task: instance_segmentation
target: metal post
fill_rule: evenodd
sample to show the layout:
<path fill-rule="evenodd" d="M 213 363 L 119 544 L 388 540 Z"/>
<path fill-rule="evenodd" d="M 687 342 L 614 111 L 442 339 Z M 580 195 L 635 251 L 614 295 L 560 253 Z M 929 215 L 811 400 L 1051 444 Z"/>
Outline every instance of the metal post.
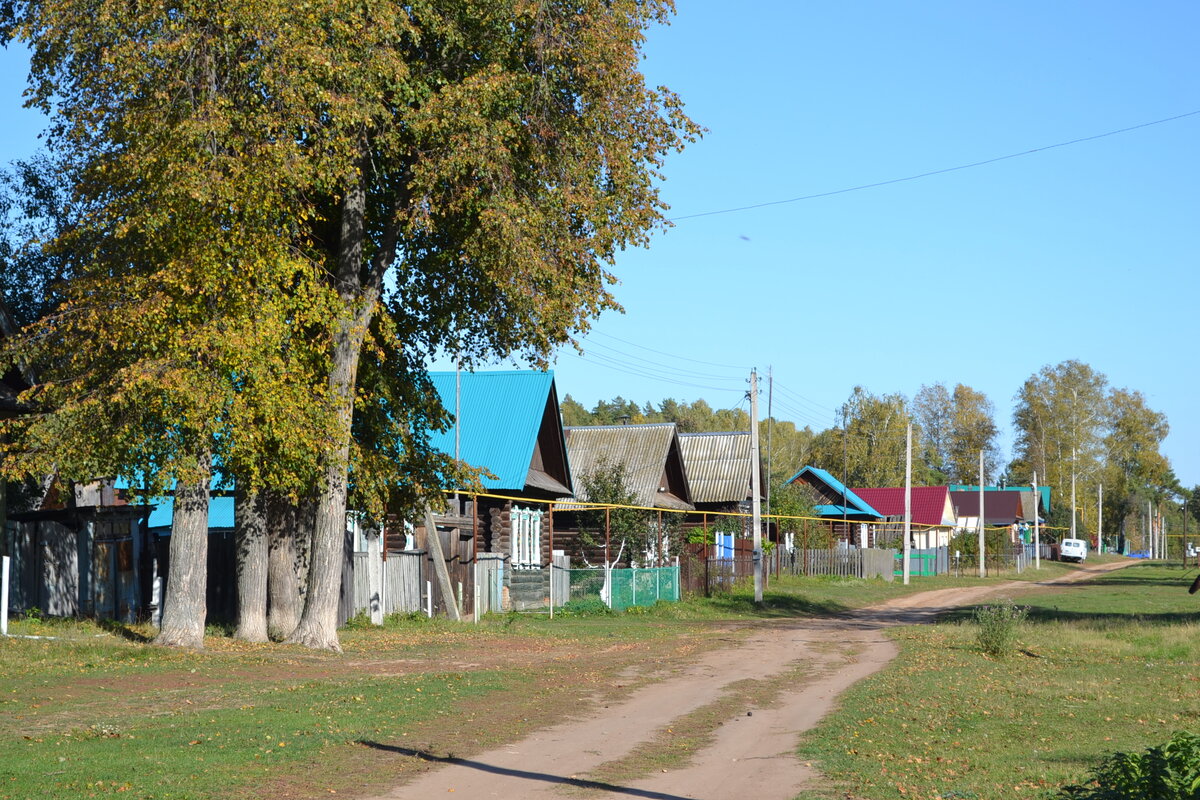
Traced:
<path fill-rule="evenodd" d="M 609 507 L 605 507 L 605 561 L 606 567 L 611 567 L 610 554 L 610 513 L 611 509 Z"/>

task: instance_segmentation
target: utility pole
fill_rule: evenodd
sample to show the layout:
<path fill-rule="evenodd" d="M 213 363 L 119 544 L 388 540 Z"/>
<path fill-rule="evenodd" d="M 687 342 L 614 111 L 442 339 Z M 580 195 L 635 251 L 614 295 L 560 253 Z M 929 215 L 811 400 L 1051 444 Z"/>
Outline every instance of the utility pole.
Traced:
<path fill-rule="evenodd" d="M 985 511 L 984 484 L 984 451 L 981 449 L 979 457 L 979 508 L 978 531 L 979 569 L 979 577 L 983 579 L 986 575 L 985 566 L 985 531 L 984 527 Z"/>
<path fill-rule="evenodd" d="M 773 368 L 769 364 L 768 371 L 768 457 L 767 484 L 765 491 L 766 501 L 766 512 L 769 521 L 771 512 L 771 505 L 773 458 L 773 413 L 772 409 L 773 399 Z"/>
<path fill-rule="evenodd" d="M 910 583 L 911 535 L 912 453 L 912 427 L 911 422 L 907 425 L 906 442 L 905 509 L 903 555 L 903 582 L 906 586 Z"/>
<path fill-rule="evenodd" d="M 763 558 L 761 525 L 760 478 L 759 472 L 760 456 L 758 421 L 758 390 L 756 370 L 752 369 L 750 376 L 751 455 L 752 469 L 751 477 L 754 579 L 755 602 L 761 604 L 763 600 Z"/>
<path fill-rule="evenodd" d="M 1103 554 L 1104 550 L 1102 521 L 1103 517 L 1103 485 L 1098 483 L 1097 530 L 1097 552 Z"/>
<path fill-rule="evenodd" d="M 1035 569 L 1040 570 L 1040 493 L 1038 487 L 1038 479 L 1036 469 L 1033 474 L 1033 482 L 1035 509 L 1034 530 L 1035 558 Z"/>
<path fill-rule="evenodd" d="M 1077 538 L 1076 533 L 1076 463 L 1077 451 L 1073 447 L 1072 454 L 1072 458 L 1071 509 L 1072 513 L 1070 531 L 1070 538 L 1074 539 Z"/>

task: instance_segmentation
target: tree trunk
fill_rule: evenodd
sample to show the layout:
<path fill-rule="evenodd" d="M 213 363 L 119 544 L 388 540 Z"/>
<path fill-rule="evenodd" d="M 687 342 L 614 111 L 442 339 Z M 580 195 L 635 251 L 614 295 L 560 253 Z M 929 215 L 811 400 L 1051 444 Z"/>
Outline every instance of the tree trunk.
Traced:
<path fill-rule="evenodd" d="M 208 516 L 211 457 L 206 453 L 200 457 L 200 478 L 192 483 L 179 483 L 175 490 L 171 540 L 169 546 L 169 569 L 160 631 L 153 642 L 158 645 L 202 649 L 204 645 L 208 542 Z"/>
<path fill-rule="evenodd" d="M 311 539 L 312 511 L 311 502 L 306 499 L 298 503 L 276 492 L 268 492 L 266 503 L 267 537 L 269 542 L 268 563 L 268 610 L 267 627 L 271 638 L 284 639 L 294 631 L 299 623 L 303 597 L 301 589 L 306 578 L 308 543 Z"/>
<path fill-rule="evenodd" d="M 233 638 L 251 642 L 268 642 L 267 625 L 268 544 L 265 526 L 265 501 L 262 493 L 238 490 L 235 494 L 235 528 L 237 563 L 238 624 Z"/>
<path fill-rule="evenodd" d="M 334 351 L 330 382 L 342 405 L 340 411 L 339 448 L 327 460 L 323 485 L 317 493 L 305 603 L 299 625 L 285 641 L 319 649 L 341 650 L 337 635 L 337 612 L 345 544 L 347 492 L 347 463 L 349 455 L 350 426 L 353 410 L 353 395 L 362 336 L 355 320 L 345 320 L 340 324 Z"/>
<path fill-rule="evenodd" d="M 318 488 L 306 596 L 300 623 L 286 641 L 318 649 L 341 650 L 337 634 L 337 614 L 345 545 L 348 464 L 357 375 L 362 345 L 377 302 L 379 281 L 386 259 L 373 268 L 372 280 L 365 284 L 362 279 L 367 196 L 363 177 L 370 163 L 364 154 L 359 170 L 351 181 L 342 200 L 336 287 L 342 304 L 342 313 L 334 326 L 330 359 L 329 392 L 337 406 L 338 422 L 336 447 L 326 458 L 322 485 Z"/>

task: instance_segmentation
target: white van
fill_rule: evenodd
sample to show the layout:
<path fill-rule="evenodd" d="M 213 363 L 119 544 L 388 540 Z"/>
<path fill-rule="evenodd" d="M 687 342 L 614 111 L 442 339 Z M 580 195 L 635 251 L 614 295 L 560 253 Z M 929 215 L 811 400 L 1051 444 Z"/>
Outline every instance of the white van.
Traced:
<path fill-rule="evenodd" d="M 1072 539 L 1068 538 L 1062 540 L 1060 545 L 1059 556 L 1060 561 L 1068 561 L 1083 562 L 1087 556 L 1088 546 L 1086 541 L 1081 539 Z"/>

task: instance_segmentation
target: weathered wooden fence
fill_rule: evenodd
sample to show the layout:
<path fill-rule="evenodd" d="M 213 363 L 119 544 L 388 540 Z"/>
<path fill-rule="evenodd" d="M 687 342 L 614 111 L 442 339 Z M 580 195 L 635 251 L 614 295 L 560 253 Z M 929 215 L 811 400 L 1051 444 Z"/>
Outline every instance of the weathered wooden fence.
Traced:
<path fill-rule="evenodd" d="M 791 574 L 808 576 L 821 575 L 860 578 L 881 578 L 887 581 L 893 580 L 896 550 L 892 549 L 845 547 L 835 547 L 824 549 L 795 550 L 784 555 L 785 571 Z"/>

